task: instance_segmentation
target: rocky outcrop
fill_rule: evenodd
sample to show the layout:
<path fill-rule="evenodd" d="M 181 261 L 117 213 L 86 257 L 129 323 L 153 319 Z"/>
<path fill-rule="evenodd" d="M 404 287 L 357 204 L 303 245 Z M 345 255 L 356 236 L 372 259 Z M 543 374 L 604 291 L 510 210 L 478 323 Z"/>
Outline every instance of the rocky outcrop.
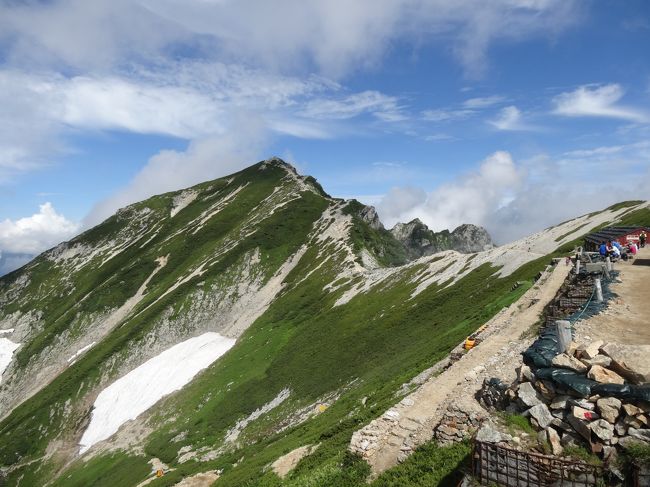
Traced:
<path fill-rule="evenodd" d="M 376 230 L 383 230 L 384 226 L 380 220 L 376 210 L 373 206 L 364 206 L 359 213 L 360 218 L 365 222 L 372 228 Z"/>
<path fill-rule="evenodd" d="M 463 224 L 451 232 L 447 229 L 440 232 L 434 232 L 417 218 L 407 223 L 397 223 L 390 231 L 395 238 L 402 243 L 411 259 L 433 254 L 447 250 L 455 250 L 462 253 L 472 253 L 490 249 L 494 246 L 490 236 L 484 228 L 469 224 Z"/>

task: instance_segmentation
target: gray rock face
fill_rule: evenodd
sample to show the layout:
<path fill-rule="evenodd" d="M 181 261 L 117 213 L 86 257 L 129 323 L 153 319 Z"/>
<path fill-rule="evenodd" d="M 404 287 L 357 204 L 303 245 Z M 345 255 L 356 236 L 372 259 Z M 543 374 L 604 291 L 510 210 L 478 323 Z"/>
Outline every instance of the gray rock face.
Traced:
<path fill-rule="evenodd" d="M 359 217 L 364 221 L 372 228 L 376 230 L 383 229 L 383 225 L 380 220 L 375 208 L 372 206 L 365 206 L 360 212 Z"/>
<path fill-rule="evenodd" d="M 394 237 L 404 245 L 410 258 L 416 258 L 426 255 L 430 255 L 447 250 L 455 250 L 462 253 L 470 253 L 482 251 L 494 247 L 491 237 L 484 228 L 469 224 L 461 225 L 451 232 L 444 230 L 440 232 L 433 232 L 422 222 L 418 218 L 406 223 L 397 223 L 390 231 Z"/>

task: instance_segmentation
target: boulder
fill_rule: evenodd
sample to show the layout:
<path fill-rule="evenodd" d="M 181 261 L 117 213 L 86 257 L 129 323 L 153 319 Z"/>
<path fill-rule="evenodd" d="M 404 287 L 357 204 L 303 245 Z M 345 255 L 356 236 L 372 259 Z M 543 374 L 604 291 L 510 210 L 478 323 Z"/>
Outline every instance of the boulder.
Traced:
<path fill-rule="evenodd" d="M 610 423 L 614 424 L 619 416 L 621 407 L 621 402 L 619 399 L 611 397 L 597 399 L 597 408 L 602 418 Z"/>
<path fill-rule="evenodd" d="M 599 365 L 603 367 L 609 367 L 611 363 L 611 358 L 607 356 L 602 354 L 597 354 L 594 358 L 590 359 L 586 358 L 581 358 L 580 361 L 584 364 L 590 367 L 594 365 Z"/>
<path fill-rule="evenodd" d="M 648 429 L 639 429 L 630 427 L 628 430 L 628 435 L 632 437 L 640 440 L 646 442 L 650 442 L 650 430 Z"/>
<path fill-rule="evenodd" d="M 521 382 L 532 382 L 535 380 L 535 376 L 531 369 L 527 365 L 523 364 L 517 370 L 518 381 Z"/>
<path fill-rule="evenodd" d="M 520 402 L 528 408 L 538 405 L 543 403 L 542 399 L 538 392 L 534 388 L 530 382 L 526 382 L 519 385 L 517 392 L 518 398 Z"/>
<path fill-rule="evenodd" d="M 550 402 L 556 395 L 555 388 L 552 382 L 544 380 L 538 380 L 535 384 L 538 391 L 546 402 Z"/>
<path fill-rule="evenodd" d="M 612 438 L 614 434 L 614 426 L 608 422 L 603 419 L 599 419 L 589 424 L 589 427 L 594 434 L 602 441 L 609 442 Z"/>
<path fill-rule="evenodd" d="M 638 384 L 650 382 L 650 360 L 647 359 L 650 355 L 650 345 L 626 345 L 610 343 L 602 347 L 602 352 L 612 359 L 611 368 L 628 380 L 634 384 Z"/>
<path fill-rule="evenodd" d="M 628 427 L 630 428 L 634 428 L 638 429 L 642 427 L 643 423 L 636 417 L 632 416 L 626 416 L 623 420 L 623 424 Z"/>
<path fill-rule="evenodd" d="M 556 367 L 572 370 L 579 373 L 583 373 L 587 371 L 587 366 L 579 360 L 565 353 L 561 353 L 552 359 L 552 365 Z"/>
<path fill-rule="evenodd" d="M 626 436 L 619 438 L 618 444 L 624 449 L 629 449 L 630 447 L 647 444 L 646 442 L 636 437 L 630 436 Z"/>
<path fill-rule="evenodd" d="M 600 383 L 611 384 L 624 384 L 624 379 L 620 375 L 615 372 L 598 365 L 593 365 L 589 370 L 587 377 Z"/>
<path fill-rule="evenodd" d="M 632 404 L 623 404 L 623 409 L 627 415 L 632 416 L 636 416 L 642 414 L 644 411 L 640 408 Z"/>
<path fill-rule="evenodd" d="M 545 404 L 541 403 L 529 409 L 528 412 L 532 418 L 534 418 L 542 429 L 545 429 L 549 427 L 554 419 L 550 412 L 548 408 Z"/>
<path fill-rule="evenodd" d="M 594 420 L 599 419 L 599 416 L 594 412 L 586 409 L 579 406 L 573 406 L 572 411 L 572 415 L 578 419 L 590 421 Z"/>
<path fill-rule="evenodd" d="M 580 399 L 575 398 L 571 398 L 568 402 L 570 406 L 578 406 L 589 411 L 594 411 L 595 409 L 595 404 L 585 399 L 580 398 Z"/>
<path fill-rule="evenodd" d="M 478 431 L 476 435 L 476 440 L 484 442 L 494 443 L 507 442 L 512 441 L 512 436 L 508 434 L 502 433 L 498 431 L 491 425 L 486 422 L 482 426 Z"/>
<path fill-rule="evenodd" d="M 568 420 L 571 425 L 574 429 L 580 436 L 587 441 L 591 441 L 591 430 L 586 422 L 578 418 L 573 415 L 569 415 Z"/>
<path fill-rule="evenodd" d="M 546 431 L 547 436 L 547 440 L 551 446 L 553 455 L 559 455 L 563 452 L 563 448 L 561 444 L 561 440 L 559 435 L 554 428 L 548 428 Z"/>
<path fill-rule="evenodd" d="M 572 427 L 568 424 L 562 420 L 556 417 L 555 416 L 551 423 L 554 428 L 564 431 L 562 432 L 568 432 L 572 431 Z"/>
<path fill-rule="evenodd" d="M 581 358 L 591 359 L 595 358 L 598 354 L 600 349 L 604 343 L 602 340 L 597 340 L 592 342 L 585 347 L 581 352 Z"/>
<path fill-rule="evenodd" d="M 627 427 L 621 418 L 615 424 L 615 431 L 618 436 L 625 436 L 627 433 Z"/>
<path fill-rule="evenodd" d="M 561 445 L 564 447 L 571 445 L 577 445 L 581 444 L 581 440 L 579 436 L 574 433 L 576 432 L 569 432 L 563 435 L 562 436 L 561 441 Z"/>
<path fill-rule="evenodd" d="M 571 399 L 571 397 L 566 395 L 557 395 L 553 400 L 550 405 L 550 408 L 554 410 L 559 410 L 566 409 L 567 405 L 567 401 Z"/>
<path fill-rule="evenodd" d="M 617 452 L 615 447 L 609 446 L 604 446 L 603 449 L 603 460 L 610 463 L 614 463 L 617 457 Z"/>

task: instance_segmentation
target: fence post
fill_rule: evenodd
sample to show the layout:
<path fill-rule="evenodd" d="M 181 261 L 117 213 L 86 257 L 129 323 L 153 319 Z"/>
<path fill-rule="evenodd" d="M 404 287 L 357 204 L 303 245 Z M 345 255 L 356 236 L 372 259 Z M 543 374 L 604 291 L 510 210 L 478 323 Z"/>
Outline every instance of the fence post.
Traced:
<path fill-rule="evenodd" d="M 558 348 L 559 353 L 563 353 L 567 351 L 572 340 L 571 325 L 570 321 L 563 320 L 559 320 L 555 322 L 556 326 L 558 341 Z"/>
<path fill-rule="evenodd" d="M 600 278 L 596 278 L 594 282 L 595 285 L 596 299 L 598 303 L 602 303 L 603 301 L 603 295 L 601 282 Z"/>
<path fill-rule="evenodd" d="M 579 258 L 576 259 L 576 264 L 575 269 L 576 275 L 579 275 L 580 272 L 581 262 Z"/>
<path fill-rule="evenodd" d="M 609 272 L 607 273 L 611 272 L 612 268 L 612 265 L 611 260 L 609 256 L 607 256 L 605 260 L 606 266 L 606 270 Z"/>

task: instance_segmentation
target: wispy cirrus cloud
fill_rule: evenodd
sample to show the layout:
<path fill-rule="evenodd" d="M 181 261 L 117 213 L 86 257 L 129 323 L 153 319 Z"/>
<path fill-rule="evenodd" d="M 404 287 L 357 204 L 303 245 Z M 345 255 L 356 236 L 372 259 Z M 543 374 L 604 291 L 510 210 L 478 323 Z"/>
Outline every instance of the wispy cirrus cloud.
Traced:
<path fill-rule="evenodd" d="M 319 119 L 350 119 L 365 114 L 370 114 L 381 120 L 388 121 L 401 121 L 407 118 L 403 106 L 401 106 L 397 97 L 386 95 L 377 91 L 363 91 L 363 92 L 352 94 L 342 98 L 333 98 L 327 99 L 317 98 L 308 101 L 301 113 L 304 117 Z"/>
<path fill-rule="evenodd" d="M 625 93 L 624 89 L 617 83 L 602 85 L 583 85 L 573 91 L 560 94 L 553 99 L 554 107 L 553 113 L 564 116 L 573 117 L 600 117 L 613 118 L 637 122 L 646 122 L 650 120 L 648 113 L 619 103 Z"/>
<path fill-rule="evenodd" d="M 462 105 L 466 108 L 471 109 L 478 109 L 491 107 L 503 103 L 508 99 L 506 97 L 499 95 L 491 95 L 491 96 L 471 98 L 464 101 Z"/>

